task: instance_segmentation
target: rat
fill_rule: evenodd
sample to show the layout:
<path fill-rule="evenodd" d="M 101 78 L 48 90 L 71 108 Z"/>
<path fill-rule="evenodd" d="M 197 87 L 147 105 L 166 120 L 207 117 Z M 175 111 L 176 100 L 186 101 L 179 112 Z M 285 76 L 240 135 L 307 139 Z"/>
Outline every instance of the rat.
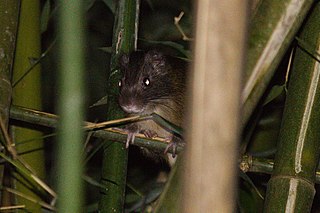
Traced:
<path fill-rule="evenodd" d="M 123 75 L 119 83 L 119 94 L 118 101 L 121 108 L 126 114 L 131 116 L 136 115 L 144 115 L 156 113 L 170 122 L 178 126 L 182 126 L 184 112 L 184 108 L 186 85 L 186 80 L 187 62 L 181 59 L 166 55 L 157 50 L 150 50 L 148 51 L 135 51 L 129 54 L 124 54 L 120 59 L 120 69 Z M 157 137 L 165 138 L 169 143 L 165 150 L 165 155 L 170 147 L 173 150 L 172 157 L 175 158 L 177 143 L 183 142 L 183 139 L 167 131 L 151 120 L 146 120 L 127 125 L 125 129 L 128 133 L 126 144 L 127 149 L 131 143 L 132 144 L 137 133 L 141 133 L 150 138 Z M 154 155 L 147 150 L 147 154 Z"/>

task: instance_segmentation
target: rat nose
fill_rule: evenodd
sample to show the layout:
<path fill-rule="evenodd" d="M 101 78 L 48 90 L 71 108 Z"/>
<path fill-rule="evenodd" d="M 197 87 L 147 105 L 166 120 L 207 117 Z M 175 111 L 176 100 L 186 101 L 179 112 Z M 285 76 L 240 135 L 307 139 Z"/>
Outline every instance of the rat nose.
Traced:
<path fill-rule="evenodd" d="M 122 105 L 121 106 L 122 110 L 126 112 L 126 113 L 130 113 L 131 115 L 131 113 L 136 114 L 141 113 L 143 110 L 144 109 L 136 105 L 131 103 L 132 104 Z"/>
<path fill-rule="evenodd" d="M 130 114 L 138 114 L 142 112 L 143 112 L 144 109 L 143 104 L 138 101 L 137 100 L 127 96 L 121 95 L 119 98 L 119 104 L 123 111 Z"/>

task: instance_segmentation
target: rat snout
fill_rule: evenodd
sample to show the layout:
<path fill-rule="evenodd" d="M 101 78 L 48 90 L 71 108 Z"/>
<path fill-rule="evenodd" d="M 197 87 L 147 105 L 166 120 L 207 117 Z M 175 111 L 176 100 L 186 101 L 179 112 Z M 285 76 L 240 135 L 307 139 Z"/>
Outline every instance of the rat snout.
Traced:
<path fill-rule="evenodd" d="M 133 104 L 130 105 L 127 105 L 121 106 L 122 110 L 126 112 L 126 113 L 133 114 L 138 114 L 142 112 L 144 110 L 139 107 Z"/>
<path fill-rule="evenodd" d="M 130 114 L 138 114 L 143 112 L 144 110 L 144 108 L 142 104 L 137 102 L 137 101 L 130 99 L 132 98 L 124 97 L 120 96 L 119 100 L 119 104 L 123 111 Z"/>

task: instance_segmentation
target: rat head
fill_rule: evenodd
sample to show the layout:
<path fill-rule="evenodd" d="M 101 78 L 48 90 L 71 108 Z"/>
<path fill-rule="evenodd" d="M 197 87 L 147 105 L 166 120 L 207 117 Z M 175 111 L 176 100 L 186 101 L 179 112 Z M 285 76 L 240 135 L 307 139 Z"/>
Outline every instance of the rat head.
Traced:
<path fill-rule="evenodd" d="M 172 96 L 170 79 L 168 75 L 171 69 L 170 65 L 168 64 L 164 55 L 158 51 L 152 50 L 153 51 L 143 52 L 138 51 L 134 52 L 129 55 L 123 55 L 120 60 L 120 66 L 123 76 L 119 83 L 120 90 L 118 102 L 121 107 L 126 113 L 133 114 L 148 114 L 154 111 L 158 104 L 163 104 Z"/>

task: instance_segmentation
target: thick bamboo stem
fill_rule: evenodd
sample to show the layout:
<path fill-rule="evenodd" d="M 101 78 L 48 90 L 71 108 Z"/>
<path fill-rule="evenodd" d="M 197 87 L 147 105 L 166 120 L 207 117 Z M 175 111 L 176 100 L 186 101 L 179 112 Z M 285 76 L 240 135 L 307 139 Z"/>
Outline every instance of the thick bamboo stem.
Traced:
<path fill-rule="evenodd" d="M 315 191 L 314 185 L 320 152 L 319 146 L 320 136 L 319 126 L 320 122 L 320 63 L 312 57 L 305 51 L 301 47 L 297 47 L 294 57 L 293 66 L 291 73 L 283 118 L 275 161 L 275 165 L 273 174 L 268 184 L 267 195 L 265 205 L 265 212 L 310 212 Z M 299 38 L 308 43 L 314 50 L 319 52 L 320 48 L 320 27 L 318 23 L 320 19 L 320 3 L 318 2 L 313 9 L 303 28 Z"/>

